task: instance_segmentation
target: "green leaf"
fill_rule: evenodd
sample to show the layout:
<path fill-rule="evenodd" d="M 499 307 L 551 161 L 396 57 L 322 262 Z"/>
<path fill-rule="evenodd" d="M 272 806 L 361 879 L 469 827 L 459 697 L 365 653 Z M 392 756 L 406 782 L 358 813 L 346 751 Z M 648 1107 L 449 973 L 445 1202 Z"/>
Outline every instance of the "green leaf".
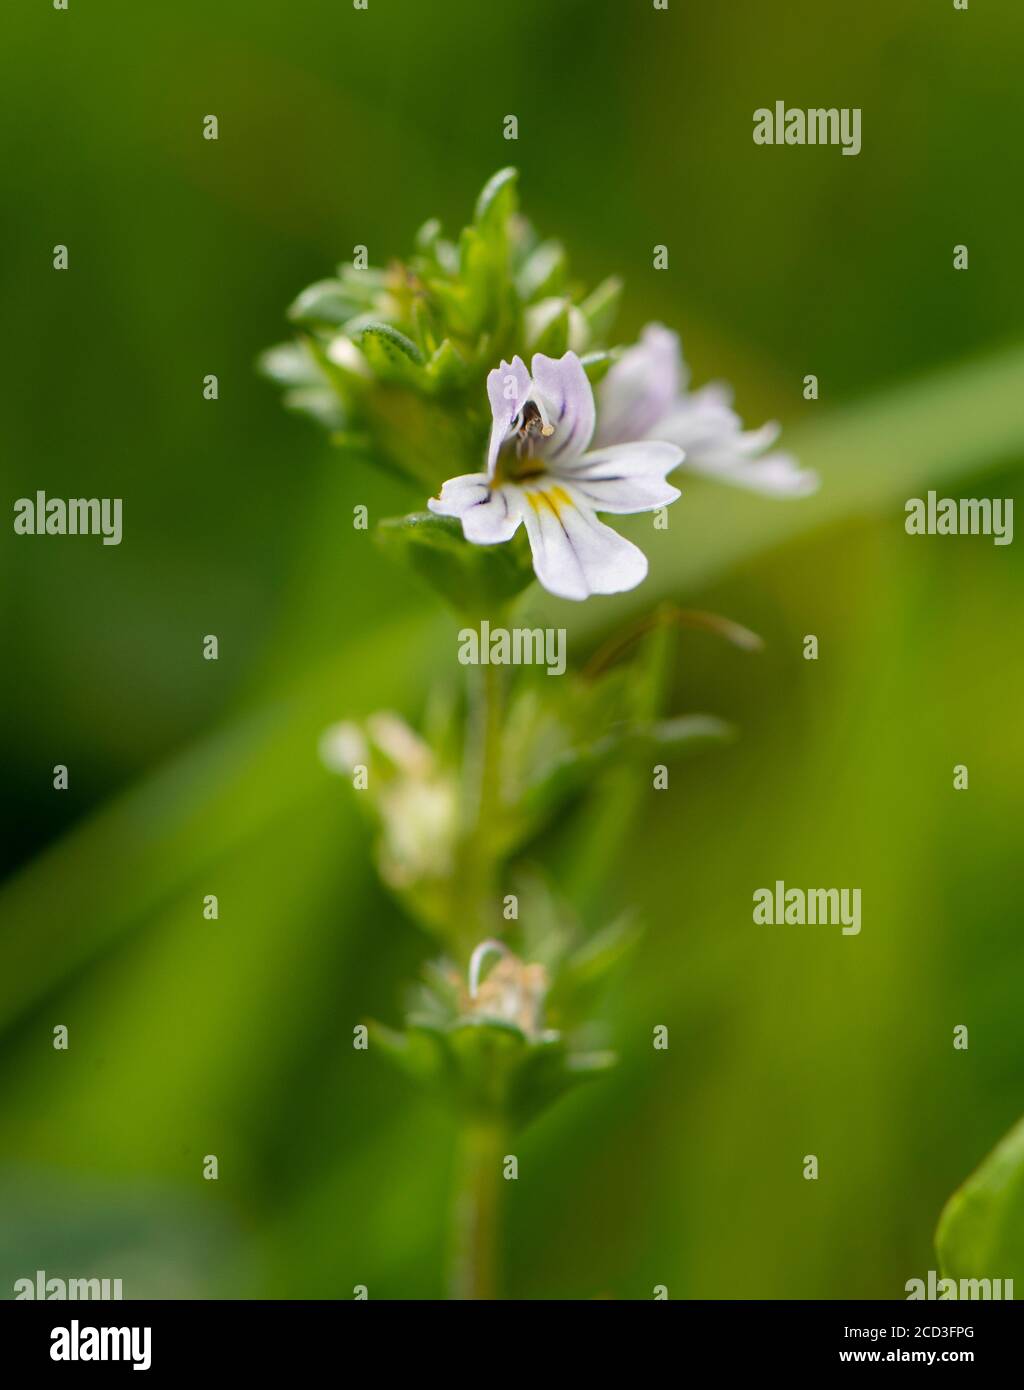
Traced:
<path fill-rule="evenodd" d="M 450 1058 L 451 1097 L 462 1107 L 479 1113 L 500 1113 L 516 1127 L 524 1125 L 581 1082 L 599 1076 L 615 1064 L 615 1055 L 607 1052 L 571 1053 L 559 1036 L 530 1040 L 513 1024 L 497 1019 L 462 1019 L 445 1034 L 439 1036 Z"/>
<path fill-rule="evenodd" d="M 601 738 L 562 751 L 549 757 L 542 773 L 524 788 L 517 815 L 508 814 L 504 828 L 510 845 L 518 844 L 571 798 L 591 785 L 596 775 L 616 765 L 626 755 L 658 755 L 669 758 L 698 752 L 710 745 L 731 742 L 735 737 L 735 729 L 725 722 L 709 715 L 690 715 L 632 726 L 623 725 Z"/>
<path fill-rule="evenodd" d="M 290 411 L 307 416 L 329 431 L 338 431 L 345 427 L 346 417 L 342 403 L 306 342 L 296 341 L 267 350 L 259 357 L 257 365 L 261 374 L 285 388 L 281 403 Z"/>
<path fill-rule="evenodd" d="M 554 1027 L 575 1028 L 595 1016 L 599 999 L 610 978 L 638 943 L 643 933 L 628 912 L 603 927 L 576 949 L 562 959 L 553 973 L 553 983 L 546 1003 L 549 1017 Z"/>
<path fill-rule="evenodd" d="M 450 281 L 434 277 L 427 280 L 427 289 L 443 315 L 450 331 L 463 337 L 472 335 L 471 296 L 466 286 L 459 280 Z"/>
<path fill-rule="evenodd" d="M 474 215 L 475 224 L 482 233 L 489 235 L 499 230 L 504 232 L 509 216 L 515 211 L 517 203 L 516 192 L 517 170 L 512 166 L 501 169 L 490 178 L 478 197 Z"/>
<path fill-rule="evenodd" d="M 733 741 L 736 735 L 733 726 L 714 716 L 696 714 L 660 720 L 636 729 L 630 737 L 655 751 L 673 754 L 697 751 L 706 745 Z"/>
<path fill-rule="evenodd" d="M 324 385 L 324 376 L 304 341 L 295 341 L 276 346 L 263 352 L 257 360 L 257 368 L 263 376 L 285 387 L 303 387 Z"/>
<path fill-rule="evenodd" d="M 606 351 L 595 351 L 584 354 L 580 360 L 589 381 L 593 385 L 600 381 L 606 374 L 614 360 L 612 354 Z"/>
<path fill-rule="evenodd" d="M 349 263 L 342 263 L 338 268 L 338 277 L 345 291 L 354 303 L 366 309 L 371 308 L 388 289 L 390 272 L 372 267 L 358 269 Z"/>
<path fill-rule="evenodd" d="M 340 431 L 344 426 L 346 417 L 343 407 L 333 392 L 325 385 L 320 386 L 300 387 L 287 391 L 282 398 L 282 402 L 286 409 L 313 419 L 317 424 L 330 431 Z"/>
<path fill-rule="evenodd" d="M 372 370 L 384 380 L 399 381 L 411 384 L 422 384 L 424 378 L 422 353 L 413 341 L 391 325 L 380 322 L 373 322 L 362 327 L 357 336 L 357 343 Z"/>
<path fill-rule="evenodd" d="M 578 307 L 589 327 L 593 340 L 606 340 L 611 331 L 620 304 L 623 286 L 621 280 L 614 276 L 608 278 L 598 285 Z"/>
<path fill-rule="evenodd" d="M 568 300 L 550 300 L 527 312 L 528 333 L 526 346 L 529 353 L 539 352 L 555 358 L 561 357 L 568 349 L 570 325 Z"/>
<path fill-rule="evenodd" d="M 417 296 L 411 304 L 410 319 L 414 339 L 426 358 L 435 352 L 439 344 L 439 337 L 444 337 L 444 324 L 436 305 L 429 303 L 425 297 Z"/>
<path fill-rule="evenodd" d="M 426 371 L 428 377 L 439 391 L 459 388 L 466 384 L 468 369 L 466 362 L 449 339 L 445 339 L 437 348 L 427 364 Z"/>
<path fill-rule="evenodd" d="M 523 590 L 534 578 L 527 545 L 520 535 L 505 545 L 477 546 L 465 540 L 459 520 L 425 512 L 380 523 L 376 535 L 384 549 L 405 562 L 462 614 L 479 618 L 492 614 Z"/>
<path fill-rule="evenodd" d="M 442 223 L 436 218 L 429 218 L 418 230 L 414 239 L 415 247 L 420 253 L 430 255 L 434 253 L 436 244 L 442 233 Z"/>
<path fill-rule="evenodd" d="M 558 241 L 549 240 L 542 243 L 531 252 L 519 269 L 516 280 L 518 294 L 526 304 L 560 294 L 563 290 L 566 273 L 566 252 Z"/>
<path fill-rule="evenodd" d="M 478 1112 L 508 1113 L 510 1089 L 531 1050 L 531 1044 L 521 1030 L 511 1023 L 498 1019 L 477 1017 L 460 1019 L 441 1036 L 448 1065 L 449 1096 L 460 1107 Z"/>
<path fill-rule="evenodd" d="M 460 238 L 460 271 L 463 294 L 462 304 L 464 317 L 463 331 L 474 337 L 495 321 L 499 311 L 499 304 L 505 261 L 501 245 L 489 240 L 476 227 L 465 227 Z"/>
<path fill-rule="evenodd" d="M 936 1244 L 943 1274 L 954 1279 L 1011 1279 L 1024 1286 L 1024 1122 L 1023 1118 L 952 1196 L 941 1214 L 936 1235 Z"/>
<path fill-rule="evenodd" d="M 604 982 L 613 970 L 636 945 L 640 935 L 639 929 L 629 916 L 623 916 L 606 925 L 590 938 L 564 962 L 552 994 L 554 999 L 556 990 L 572 991 L 591 988 Z"/>
<path fill-rule="evenodd" d="M 614 1053 L 607 1051 L 580 1053 L 568 1052 L 560 1039 L 544 1046 L 535 1046 L 526 1054 L 523 1064 L 514 1077 L 509 1097 L 508 1108 L 516 1125 L 524 1126 L 568 1092 L 585 1081 L 596 1079 L 615 1066 L 617 1058 Z"/>
<path fill-rule="evenodd" d="M 516 207 L 516 169 L 505 168 L 491 178 L 478 199 L 473 224 L 464 228 L 459 239 L 459 278 L 463 292 L 461 332 L 474 338 L 486 329 L 500 335 L 509 330 L 516 312 L 511 271 L 510 219 Z"/>
<path fill-rule="evenodd" d="M 411 1029 L 405 1032 L 396 1031 L 376 1022 L 369 1022 L 368 1029 L 370 1051 L 383 1056 L 396 1067 L 417 1082 L 431 1082 L 439 1077 L 443 1068 L 443 1053 L 440 1041 L 435 1033 L 426 1029 Z"/>
<path fill-rule="evenodd" d="M 348 292 L 339 280 L 329 279 L 314 283 L 302 291 L 288 308 L 288 316 L 292 321 L 307 325 L 324 325 L 338 327 L 358 313 L 361 306 Z"/>

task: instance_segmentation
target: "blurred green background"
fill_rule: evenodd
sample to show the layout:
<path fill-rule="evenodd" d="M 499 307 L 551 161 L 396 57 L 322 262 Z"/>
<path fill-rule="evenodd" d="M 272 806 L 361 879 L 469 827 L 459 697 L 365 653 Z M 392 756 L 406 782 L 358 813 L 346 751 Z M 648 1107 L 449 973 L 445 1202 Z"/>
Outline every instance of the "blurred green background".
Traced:
<path fill-rule="evenodd" d="M 400 989 L 430 949 L 374 883 L 367 838 L 343 785 L 318 766 L 315 741 L 326 722 L 391 706 L 416 719 L 433 675 L 454 662 L 453 622 L 350 523 L 356 502 L 378 517 L 423 505 L 392 481 L 348 470 L 253 370 L 258 352 L 285 337 L 284 307 L 361 242 L 384 264 L 433 213 L 456 230 L 489 173 L 515 162 L 528 215 L 567 244 L 582 277 L 625 276 L 624 341 L 652 317 L 679 328 L 697 381 L 727 377 L 748 422 L 782 418 L 786 442 L 823 475 L 818 499 L 782 504 L 692 482 L 663 534 L 638 521 L 653 575 L 633 596 L 540 610 L 567 627 L 577 657 L 660 595 L 731 616 L 765 636 L 759 657 L 692 633 L 680 640 L 673 708 L 720 713 L 741 727 L 739 742 L 686 764 L 638 821 L 607 906 L 636 905 L 649 930 L 605 1011 L 622 1067 L 559 1105 L 519 1140 L 520 1182 L 509 1185 L 506 1292 L 522 1297 L 749 1297 L 895 1297 L 936 1264 L 931 1239 L 941 1203 L 1024 1110 L 1020 834 L 1021 547 L 904 535 L 904 499 L 927 492 L 1015 497 L 1024 460 L 1024 290 L 1011 218 L 1023 11 L 908 1 L 743 0 L 654 11 L 648 0 L 532 0 L 483 8 L 473 0 L 288 0 L 180 0 L 173 6 L 8 0 L 2 43 L 4 494 L 123 497 L 124 542 L 3 536 L 4 810 L 0 951 L 0 1297 L 24 1274 L 123 1276 L 126 1296 L 347 1296 L 438 1297 L 453 1138 L 447 1121 L 372 1055 L 352 1051 L 352 1026 L 367 1015 L 396 1020 Z M 863 153 L 753 145 L 752 110 L 774 102 L 863 108 Z M 751 892 L 779 877 L 791 885 L 862 887 L 863 932 L 752 925 Z M 219 662 L 200 659 L 205 633 L 220 636 Z M 204 1154 L 219 1155 L 220 1181 L 201 1181 Z M 670 1026 L 669 1052 L 651 1050 L 653 1025 Z M 670 271 L 651 269 L 653 244 L 669 245 Z M 220 895 L 220 922 L 203 921 L 205 893 Z M 969 246 L 970 271 L 953 272 L 953 244 Z M 70 271 L 51 269 L 54 244 L 69 245 Z M 820 660 L 802 660 L 803 634 L 819 635 Z M 219 142 L 200 138 L 204 114 L 219 116 Z M 500 138 L 505 114 L 519 116 L 518 144 Z M 69 791 L 52 790 L 53 764 L 70 767 Z M 220 400 L 202 400 L 204 374 L 219 375 Z M 952 1050 L 954 1025 L 969 1025 L 970 1051 Z M 70 1050 L 51 1048 L 54 1024 L 70 1027 Z M 819 375 L 821 400 L 801 398 L 807 372 Z M 969 766 L 970 790 L 953 792 L 955 763 Z M 822 1166 L 816 1184 L 800 1175 L 809 1152 Z"/>

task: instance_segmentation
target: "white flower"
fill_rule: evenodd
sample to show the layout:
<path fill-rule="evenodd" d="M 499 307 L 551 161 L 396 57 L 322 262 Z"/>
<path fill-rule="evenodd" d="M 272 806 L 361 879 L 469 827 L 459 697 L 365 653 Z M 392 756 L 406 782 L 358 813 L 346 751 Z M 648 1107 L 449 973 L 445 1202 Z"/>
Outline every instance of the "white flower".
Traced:
<path fill-rule="evenodd" d="M 464 1016 L 497 1020 L 514 1025 L 527 1037 L 534 1040 L 557 1041 L 559 1033 L 544 1029 L 544 1006 L 550 983 L 547 972 L 542 964 L 527 964 L 508 950 L 501 941 L 487 940 L 478 945 L 472 955 L 469 968 L 468 990 L 463 1001 Z M 481 979 L 484 958 L 493 953 L 502 957 L 485 977 Z"/>
<path fill-rule="evenodd" d="M 433 513 L 460 518 L 466 539 L 481 546 L 509 541 L 522 522 L 526 527 L 537 577 L 549 592 L 573 600 L 631 589 L 647 574 L 647 559 L 637 547 L 597 519 L 597 511 L 622 514 L 650 511 L 672 503 L 680 494 L 664 477 L 683 460 L 682 449 L 667 441 L 620 442 L 588 450 L 597 422 L 593 393 L 580 359 L 571 351 L 557 360 L 538 353 L 532 357 L 532 374 L 518 356 L 490 372 L 486 384 L 493 416 L 486 471 L 450 479 L 428 504 Z"/>
<path fill-rule="evenodd" d="M 341 774 L 350 774 L 355 765 L 364 764 L 368 761 L 368 749 L 361 731 L 357 725 L 349 721 L 343 721 L 328 727 L 323 733 L 319 742 L 319 754 L 322 762 L 330 771 Z"/>
<path fill-rule="evenodd" d="M 365 729 L 347 720 L 329 727 L 320 738 L 320 757 L 329 770 L 349 777 L 360 764 L 369 770 L 365 793 L 374 808 L 382 833 L 378 848 L 379 865 L 384 880 L 394 889 L 407 889 L 426 880 L 442 878 L 451 870 L 453 849 L 458 829 L 458 787 L 456 777 L 439 763 L 429 745 L 398 715 L 384 710 L 368 717 Z"/>
<path fill-rule="evenodd" d="M 817 490 L 817 474 L 801 467 L 791 455 L 780 452 L 762 456 L 778 437 L 780 427 L 773 421 L 756 430 L 744 431 L 741 420 L 731 408 L 731 392 L 722 384 L 711 384 L 691 393 L 688 389 L 688 371 L 681 352 L 678 335 L 659 324 L 649 324 L 636 345 L 625 351 L 603 380 L 599 389 L 600 411 L 599 444 L 613 444 L 622 439 L 662 439 L 676 444 L 685 451 L 685 470 L 767 494 L 788 497 L 803 496 Z"/>

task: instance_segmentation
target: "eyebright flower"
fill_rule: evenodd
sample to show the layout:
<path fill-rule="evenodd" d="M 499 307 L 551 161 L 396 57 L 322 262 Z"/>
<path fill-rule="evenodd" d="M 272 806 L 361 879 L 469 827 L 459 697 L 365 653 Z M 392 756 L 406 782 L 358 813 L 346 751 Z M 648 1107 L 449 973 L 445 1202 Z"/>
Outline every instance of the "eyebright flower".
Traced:
<path fill-rule="evenodd" d="M 597 511 L 624 514 L 654 510 L 675 501 L 681 493 L 664 479 L 683 459 L 682 449 L 665 441 L 615 442 L 589 450 L 597 420 L 593 392 L 579 357 L 571 350 L 558 360 L 535 353 L 531 373 L 518 355 L 489 373 L 486 384 L 493 417 L 486 471 L 449 479 L 428 505 L 435 514 L 460 518 L 466 539 L 481 546 L 507 542 L 524 522 L 538 579 L 551 593 L 573 600 L 632 589 L 646 577 L 648 561 L 640 549 L 597 519 Z"/>
<path fill-rule="evenodd" d="M 451 869 L 453 847 L 457 831 L 458 787 L 455 777 L 439 763 L 432 749 L 398 715 L 384 710 L 368 717 L 365 730 L 348 720 L 328 727 L 320 741 L 320 758 L 331 771 L 350 777 L 360 765 L 367 770 L 366 788 L 381 829 L 381 838 L 377 848 L 379 869 L 385 882 L 395 890 L 406 890 L 425 881 L 444 877 Z"/>
<path fill-rule="evenodd" d="M 543 965 L 526 963 L 514 955 L 499 941 L 487 940 L 476 947 L 470 961 L 468 987 L 462 1002 L 464 1016 L 485 1019 L 494 1019 L 516 1026 L 528 1039 L 557 1040 L 557 1032 L 545 1029 L 543 1022 L 544 1003 L 549 987 L 548 975 Z M 494 952 L 502 957 L 485 978 L 481 979 L 483 959 Z"/>
<path fill-rule="evenodd" d="M 817 490 L 817 474 L 801 467 L 791 455 L 782 452 L 761 456 L 777 439 L 780 427 L 774 421 L 755 430 L 743 431 L 742 422 L 731 407 L 731 392 L 723 383 L 710 384 L 694 392 L 688 391 L 689 372 L 681 353 L 678 335 L 659 324 L 649 324 L 636 345 L 624 351 L 599 386 L 600 416 L 597 443 L 605 447 L 626 439 L 658 439 L 673 442 L 685 451 L 684 470 L 766 494 L 788 497 L 803 496 Z"/>

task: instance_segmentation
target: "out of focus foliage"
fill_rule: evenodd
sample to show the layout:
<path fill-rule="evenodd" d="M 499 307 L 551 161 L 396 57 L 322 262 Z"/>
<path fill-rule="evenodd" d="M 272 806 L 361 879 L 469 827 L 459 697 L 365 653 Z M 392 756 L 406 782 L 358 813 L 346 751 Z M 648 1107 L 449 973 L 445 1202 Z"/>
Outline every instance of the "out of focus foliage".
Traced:
<path fill-rule="evenodd" d="M 759 657 L 684 633 L 668 678 L 667 709 L 718 711 L 741 735 L 632 809 L 621 870 L 609 881 L 600 856 L 559 885 L 574 828 L 556 818 L 538 857 L 560 891 L 609 923 L 630 905 L 649 925 L 603 1007 L 620 1065 L 597 1085 L 580 1087 L 524 1134 L 506 1250 L 512 1295 L 648 1297 L 663 1282 L 672 1297 L 895 1297 L 933 1266 L 936 1213 L 1020 1116 L 1022 936 L 1010 905 L 1024 893 L 1017 833 L 1024 747 L 1010 699 L 1022 687 L 1020 549 L 979 538 L 907 538 L 902 507 L 910 495 L 1019 495 L 1024 433 L 1024 287 L 1004 205 L 1013 180 L 991 133 L 1014 128 L 1024 12 L 740 1 L 725 7 L 521 3 L 517 8 L 396 0 L 358 12 L 330 0 L 148 6 L 117 0 L 62 12 L 20 0 L 4 16 L 4 459 L 7 495 L 123 497 L 125 541 L 13 537 L 2 546 L 6 881 L 0 899 L 0 1290 L 40 1267 L 60 1276 L 124 1273 L 126 1294 L 344 1296 L 363 1282 L 373 1297 L 437 1295 L 452 1152 L 447 1119 L 351 1037 L 362 1018 L 401 1023 L 396 981 L 415 978 L 430 950 L 375 878 L 371 834 L 315 756 L 323 727 L 391 707 L 416 724 L 455 641 L 452 619 L 350 523 L 357 504 L 379 518 L 423 507 L 424 487 L 369 470 L 281 405 L 252 364 L 282 334 L 281 305 L 363 243 L 379 267 L 407 254 L 410 210 L 434 207 L 455 228 L 491 169 L 514 159 L 538 227 L 565 235 L 583 291 L 622 268 L 624 339 L 655 317 L 678 324 L 698 376 L 735 381 L 751 418 L 781 417 L 789 446 L 822 475 L 822 494 L 793 509 L 689 484 L 666 533 L 646 534 L 652 595 L 732 615 L 765 637 Z M 753 146 L 750 112 L 775 98 L 816 103 L 864 107 L 863 153 Z M 861 936 L 751 925 L 751 892 L 776 880 L 863 888 Z M 572 618 L 572 657 L 579 665 L 636 610 L 627 596 Z M 506 112 L 521 116 L 515 149 L 500 138 Z M 201 1181 L 202 1155 L 220 1155 L 220 1181 Z M 952 246 L 970 245 L 970 271 L 952 271 Z M 201 660 L 204 634 L 220 635 L 220 661 Z M 802 401 L 805 373 L 820 376 L 821 400 Z M 670 246 L 670 271 L 652 270 L 653 245 Z M 55 243 L 70 246 L 69 272 L 51 269 Z M 70 767 L 69 792 L 52 791 L 55 763 Z M 200 137 L 208 111 L 221 118 L 217 143 Z M 970 767 L 970 790 L 952 790 L 954 764 Z M 820 1156 L 819 1182 L 800 1176 L 808 1152 Z M 56 1023 L 71 1030 L 66 1054 L 50 1046 Z M 819 661 L 801 658 L 806 633 L 820 637 Z M 219 374 L 219 400 L 202 399 L 206 374 Z"/>

